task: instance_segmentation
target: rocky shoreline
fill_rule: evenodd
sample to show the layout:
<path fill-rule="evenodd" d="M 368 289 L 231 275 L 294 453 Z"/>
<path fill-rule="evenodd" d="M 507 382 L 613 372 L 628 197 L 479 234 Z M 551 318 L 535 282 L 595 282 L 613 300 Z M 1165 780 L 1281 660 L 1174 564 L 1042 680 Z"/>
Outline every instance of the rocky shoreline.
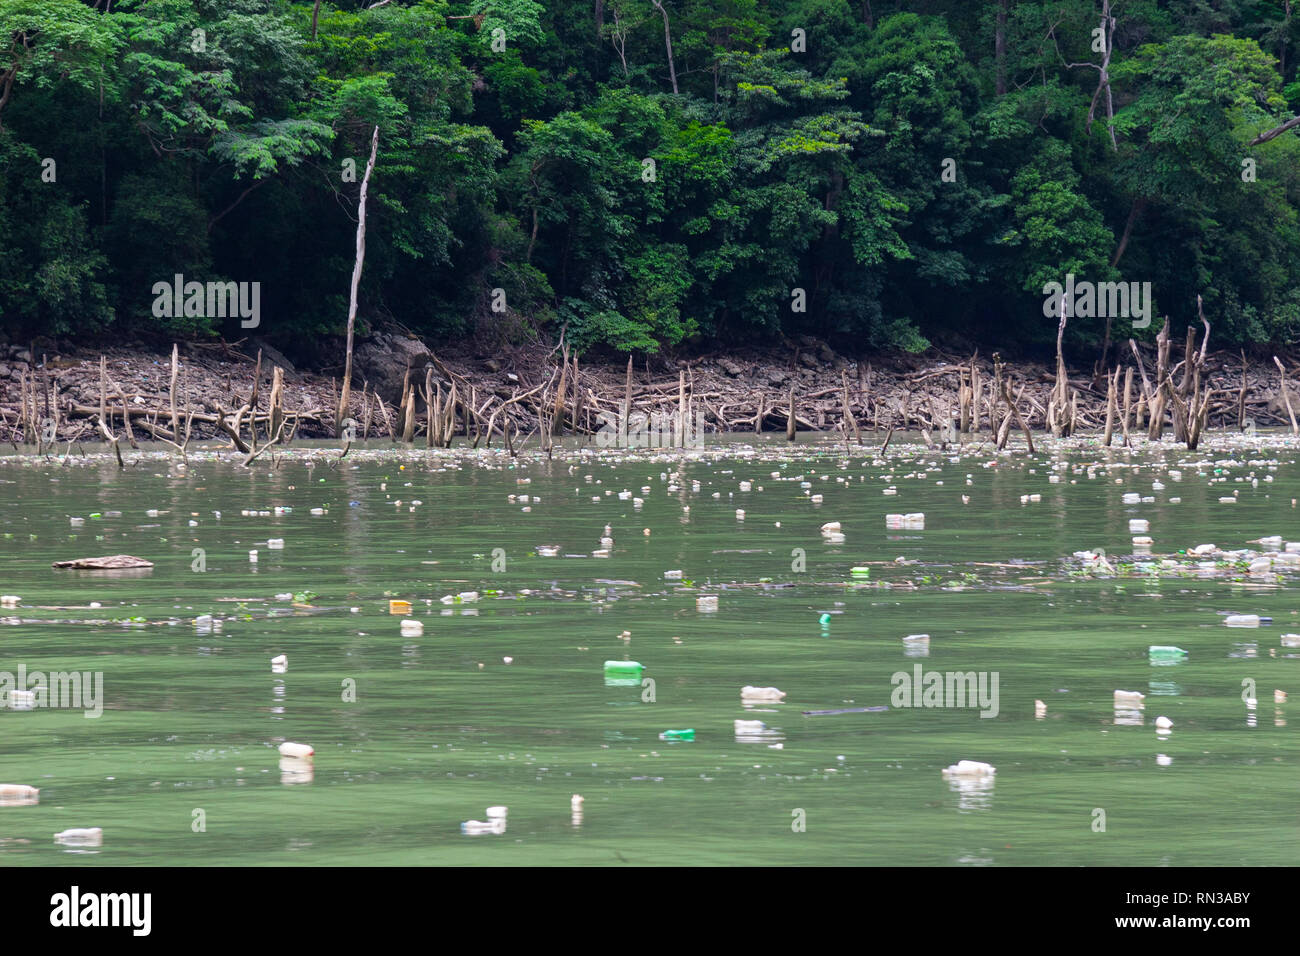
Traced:
<path fill-rule="evenodd" d="M 922 354 L 841 355 L 821 341 L 805 337 L 781 350 L 739 350 L 680 359 L 657 358 L 590 366 L 558 347 L 509 348 L 484 357 L 464 348 L 431 348 L 413 336 L 396 331 L 375 333 L 357 346 L 348 435 L 359 439 L 383 437 L 437 446 L 460 440 L 515 443 L 532 435 L 595 434 L 629 399 L 634 413 L 676 418 L 684 409 L 709 432 L 787 431 L 791 409 L 796 430 L 883 434 L 892 429 L 920 431 L 928 441 L 942 442 L 964 421 L 966 433 L 989 433 L 990 420 L 999 418 L 994 355 L 958 355 L 933 348 Z M 257 422 L 251 443 L 232 441 L 242 452 L 274 439 L 276 422 L 288 423 L 279 438 L 335 438 L 339 376 L 300 370 L 265 342 L 240 344 L 178 343 L 175 375 L 171 353 L 135 347 L 55 351 L 0 345 L 0 441 L 20 445 L 154 438 L 175 443 L 232 435 Z M 1251 420 L 1257 427 L 1292 426 L 1276 367 L 1270 362 L 1217 352 L 1204 364 L 1209 391 L 1218 398 L 1209 410 L 1209 429 L 1238 429 Z M 1021 362 L 1002 365 L 1018 415 L 1028 429 L 1044 429 L 1057 375 L 1048 363 Z M 1067 376 L 1079 433 L 1103 429 L 1107 414 L 1107 384 L 1094 382 L 1092 369 L 1072 368 Z M 1291 404 L 1300 409 L 1300 368 L 1287 361 Z M 434 436 L 426 436 L 432 411 Z"/>

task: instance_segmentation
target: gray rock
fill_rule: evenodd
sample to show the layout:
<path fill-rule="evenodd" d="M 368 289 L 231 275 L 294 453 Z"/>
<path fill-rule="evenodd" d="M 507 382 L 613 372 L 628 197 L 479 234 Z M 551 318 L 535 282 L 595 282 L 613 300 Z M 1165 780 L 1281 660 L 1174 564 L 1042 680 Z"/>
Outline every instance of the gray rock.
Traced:
<path fill-rule="evenodd" d="M 11 376 L 12 370 L 8 365 L 0 363 L 0 378 L 7 378 Z"/>
<path fill-rule="evenodd" d="M 799 356 L 800 363 L 809 368 L 816 368 L 820 363 L 818 357 L 808 352 L 802 352 Z"/>
<path fill-rule="evenodd" d="M 12 357 L 19 362 L 24 362 L 30 364 L 32 359 L 30 350 L 25 349 L 19 349 L 14 352 Z"/>
<path fill-rule="evenodd" d="M 267 368 L 264 362 L 268 361 L 282 368 L 288 381 L 297 381 L 300 377 L 297 373 L 295 367 L 288 361 L 286 357 L 273 347 L 261 340 L 253 340 L 253 348 L 262 350 L 264 361 L 263 369 Z"/>
<path fill-rule="evenodd" d="M 405 374 L 409 366 L 413 378 L 422 388 L 430 351 L 420 340 L 414 337 L 377 332 L 370 338 L 356 347 L 354 355 L 354 384 L 358 377 L 367 380 L 384 400 L 391 403 L 400 402 Z M 434 379 L 448 386 L 436 373 Z"/>
<path fill-rule="evenodd" d="M 776 369 L 772 369 L 766 372 L 765 377 L 767 383 L 774 386 L 779 386 L 788 380 L 789 374 L 784 370 Z"/>
<path fill-rule="evenodd" d="M 738 377 L 742 375 L 744 371 L 743 367 L 731 360 L 724 358 L 718 361 L 718 366 L 728 375 L 732 377 Z"/>

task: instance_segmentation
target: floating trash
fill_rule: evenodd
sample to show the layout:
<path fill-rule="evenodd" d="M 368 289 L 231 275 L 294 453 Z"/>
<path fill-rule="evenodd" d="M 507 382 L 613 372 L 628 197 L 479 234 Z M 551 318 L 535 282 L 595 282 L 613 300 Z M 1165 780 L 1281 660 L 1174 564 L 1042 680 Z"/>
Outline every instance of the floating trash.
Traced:
<path fill-rule="evenodd" d="M 506 830 L 506 820 L 502 818 L 486 822 L 474 820 L 462 822 L 460 826 L 462 834 L 469 835 L 504 834 Z"/>
<path fill-rule="evenodd" d="M 1041 700 L 1036 699 L 1034 702 L 1035 714 L 1035 719 L 1042 719 L 1046 717 L 1047 707 L 1045 703 Z"/>
<path fill-rule="evenodd" d="M 692 728 L 677 730 L 665 730 L 659 734 L 659 739 L 664 740 L 671 740 L 694 741 L 695 737 L 695 730 Z"/>
<path fill-rule="evenodd" d="M 764 722 L 756 720 L 738 720 L 733 722 L 735 740 L 739 743 L 758 743 L 767 744 L 783 740 L 785 736 L 776 730 L 768 727 Z"/>
<path fill-rule="evenodd" d="M 36 690 L 22 690 L 14 689 L 9 691 L 7 697 L 9 709 L 14 710 L 29 710 L 34 709 L 36 698 Z"/>
<path fill-rule="evenodd" d="M 309 783 L 314 780 L 314 762 L 308 758 L 288 756 L 282 756 L 278 763 L 282 784 L 291 785 Z"/>
<path fill-rule="evenodd" d="M 997 769 L 990 764 L 983 762 L 968 760 L 961 760 L 955 764 L 943 769 L 941 773 L 945 778 L 961 776 L 968 777 L 978 777 L 993 776 Z"/>
<path fill-rule="evenodd" d="M 273 550 L 279 550 L 284 548 L 284 539 L 273 538 L 267 540 L 267 548 Z"/>
<path fill-rule="evenodd" d="M 1140 692 L 1136 692 L 1124 690 L 1114 690 L 1114 703 L 1117 705 L 1123 704 L 1133 706 L 1142 707 L 1145 695 Z"/>
<path fill-rule="evenodd" d="M 13 608 L 17 607 L 21 600 L 20 596 L 12 595 L 0 595 L 0 607 Z"/>
<path fill-rule="evenodd" d="M 103 842 L 103 828 L 95 827 L 93 828 L 71 828 L 55 834 L 54 839 L 56 843 L 69 846 L 101 846 Z"/>
<path fill-rule="evenodd" d="M 309 745 L 299 743 L 287 742 L 279 744 L 278 751 L 283 756 L 304 759 L 314 757 L 314 748 Z"/>
<path fill-rule="evenodd" d="M 287 655 L 279 655 L 271 659 L 272 673 L 285 673 L 287 670 Z"/>
<path fill-rule="evenodd" d="M 1173 726 L 1173 721 L 1164 716 L 1158 716 L 1155 721 L 1155 726 L 1161 730 L 1167 730 Z"/>
<path fill-rule="evenodd" d="M 1286 647 L 1293 647 L 1300 648 L 1300 634 L 1283 634 L 1280 638 L 1280 645 Z"/>
<path fill-rule="evenodd" d="M 634 661 L 626 661 L 606 660 L 604 664 L 604 672 L 607 678 L 611 677 L 625 679 L 631 679 L 635 684 L 639 682 L 644 667 L 641 663 Z"/>
<path fill-rule="evenodd" d="M 412 610 L 412 606 L 411 602 L 403 600 L 390 600 L 389 605 L 389 610 L 390 614 L 401 615 L 410 614 Z"/>
<path fill-rule="evenodd" d="M 717 595 L 702 595 L 696 598 L 696 605 L 697 611 L 704 612 L 716 612 L 719 608 Z"/>
<path fill-rule="evenodd" d="M 787 693 L 775 687 L 761 687 L 746 685 L 741 690 L 741 700 L 779 702 L 786 697 Z"/>
<path fill-rule="evenodd" d="M 667 580 L 681 580 L 683 577 L 683 572 L 680 570 L 668 570 L 663 573 L 663 577 Z"/>
<path fill-rule="evenodd" d="M 1260 626 L 1261 622 L 1272 619 L 1264 619 L 1257 615 L 1250 614 L 1248 615 L 1228 615 L 1224 620 L 1225 626 L 1234 627 L 1252 628 Z"/>
<path fill-rule="evenodd" d="M 1153 645 L 1149 647 L 1149 657 L 1152 662 L 1171 662 L 1183 660 L 1188 657 L 1188 651 L 1175 646 Z"/>
<path fill-rule="evenodd" d="M 1274 689 L 1274 702 L 1279 704 L 1287 702 L 1287 693 L 1279 689 Z"/>
<path fill-rule="evenodd" d="M 258 555 L 258 550 L 252 548 L 248 553 L 249 563 L 258 563 L 259 558 Z"/>
<path fill-rule="evenodd" d="M 0 806 L 25 806 L 39 804 L 39 789 L 28 785 L 8 784 L 0 784 Z"/>
<path fill-rule="evenodd" d="M 925 513 L 911 513 L 907 514 L 886 514 L 886 530 L 924 530 L 925 520 Z"/>
<path fill-rule="evenodd" d="M 400 632 L 403 637 L 414 637 L 421 636 L 424 632 L 424 626 L 420 621 L 406 617 L 400 624 Z"/>

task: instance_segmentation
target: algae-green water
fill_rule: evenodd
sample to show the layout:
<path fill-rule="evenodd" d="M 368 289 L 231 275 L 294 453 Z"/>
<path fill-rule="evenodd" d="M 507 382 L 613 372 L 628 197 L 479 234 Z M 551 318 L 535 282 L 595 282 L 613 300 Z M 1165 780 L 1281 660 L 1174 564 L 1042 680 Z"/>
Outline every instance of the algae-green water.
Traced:
<path fill-rule="evenodd" d="M 875 445 L 732 441 L 693 452 L 557 450 L 553 457 L 486 452 L 302 447 L 252 463 L 200 446 L 183 466 L 168 454 L 129 452 L 124 472 L 109 455 L 0 459 L 0 592 L 19 600 L 0 610 L 0 672 L 102 674 L 101 715 L 76 706 L 0 709 L 0 782 L 40 787 L 38 804 L 0 806 L 0 865 L 470 865 L 884 864 L 889 865 L 1293 865 L 1300 847 L 1300 653 L 1280 640 L 1300 628 L 1299 565 L 1251 572 L 1244 561 L 1179 554 L 1204 542 L 1232 551 L 1270 534 L 1300 539 L 1296 447 L 1103 450 L 1086 441 L 997 456 L 987 446 L 939 451 L 895 443 L 882 460 Z M 933 672 L 997 675 L 996 706 L 896 706 L 897 675 Z M 55 570 L 52 561 L 122 553 L 154 562 L 134 572 Z M 509 807 L 505 832 L 462 833 L 491 806 Z M 644 679 L 605 684 L 605 660 L 640 661 Z M 963 759 L 996 766 L 989 779 L 945 778 L 941 771 Z M 101 826 L 102 847 L 61 846 L 54 833 Z M 1153 557 L 1134 556 L 1130 518 L 1148 519 Z M 744 706 L 742 686 L 778 686 L 785 700 Z M 280 764 L 284 740 L 315 748 L 308 765 Z M 1117 688 L 1146 694 L 1136 718 L 1115 711 Z M 888 530 L 887 513 L 924 513 L 924 530 Z M 1178 645 L 1188 659 L 1155 667 L 1148 646 Z M 1224 627 L 1226 612 L 1272 617 L 1260 628 Z M 1103 548 L 1112 575 L 1071 554 Z M 763 721 L 763 731 L 737 734 L 734 720 Z M 687 727 L 695 740 L 661 740 L 660 732 Z M 411 601 L 411 615 L 390 614 L 390 600 Z M 717 611 L 697 610 L 698 596 L 717 595 Z M 403 619 L 421 621 L 423 634 L 403 636 Z M 838 520 L 843 542 L 821 532 Z"/>

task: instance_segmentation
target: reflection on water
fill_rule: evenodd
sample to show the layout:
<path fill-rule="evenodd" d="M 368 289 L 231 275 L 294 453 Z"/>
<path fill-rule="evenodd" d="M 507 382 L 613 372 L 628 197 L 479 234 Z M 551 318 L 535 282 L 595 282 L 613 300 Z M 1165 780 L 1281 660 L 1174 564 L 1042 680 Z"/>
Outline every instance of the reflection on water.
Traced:
<path fill-rule="evenodd" d="M 958 795 L 958 812 L 968 812 L 991 809 L 992 805 L 992 797 L 996 778 L 990 775 L 984 776 L 967 776 L 956 775 L 946 778 L 950 791 Z"/>

